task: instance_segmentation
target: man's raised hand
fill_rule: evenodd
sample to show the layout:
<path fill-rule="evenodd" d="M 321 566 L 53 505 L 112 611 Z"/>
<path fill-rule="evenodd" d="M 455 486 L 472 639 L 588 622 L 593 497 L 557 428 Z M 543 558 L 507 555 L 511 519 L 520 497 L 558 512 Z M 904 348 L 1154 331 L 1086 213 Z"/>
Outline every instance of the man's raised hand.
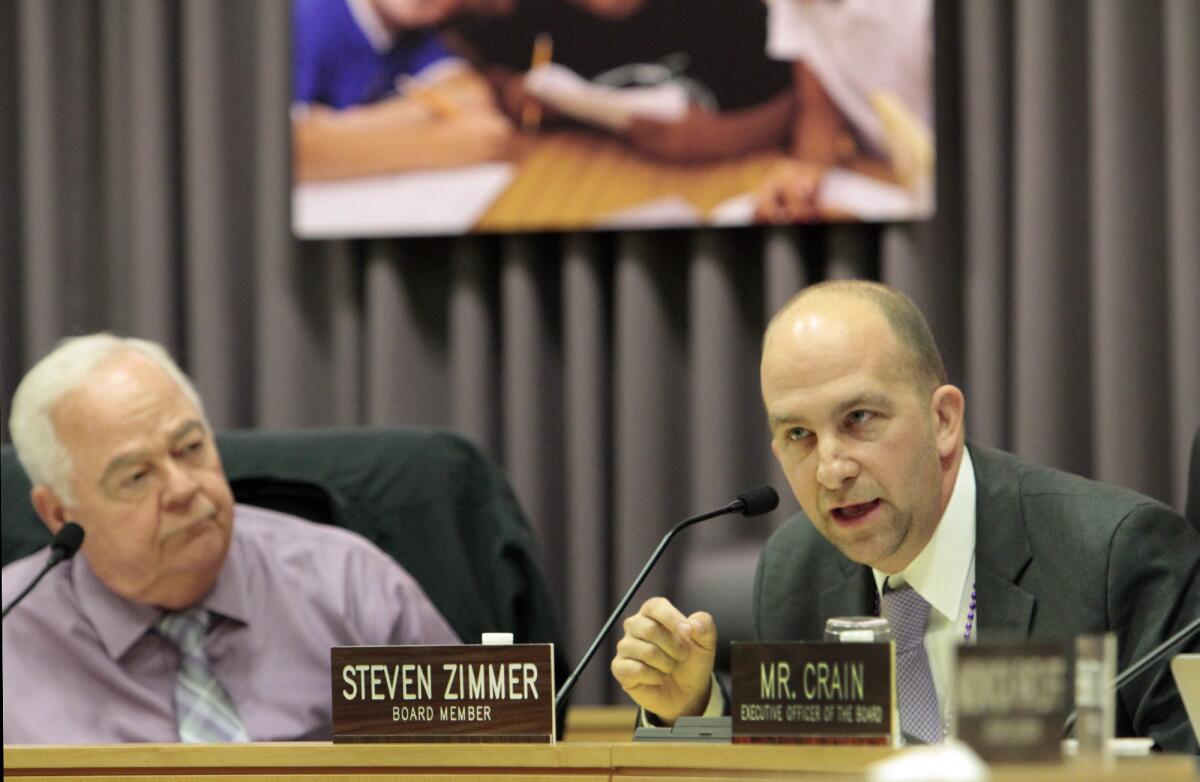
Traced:
<path fill-rule="evenodd" d="M 667 724 L 673 724 L 679 716 L 701 716 L 709 700 L 717 637 L 715 622 L 707 612 L 698 612 L 686 617 L 665 598 L 655 597 L 646 601 L 637 613 L 624 621 L 625 634 L 617 646 L 617 653 L 611 664 L 612 673 L 622 687 L 637 704 Z"/>

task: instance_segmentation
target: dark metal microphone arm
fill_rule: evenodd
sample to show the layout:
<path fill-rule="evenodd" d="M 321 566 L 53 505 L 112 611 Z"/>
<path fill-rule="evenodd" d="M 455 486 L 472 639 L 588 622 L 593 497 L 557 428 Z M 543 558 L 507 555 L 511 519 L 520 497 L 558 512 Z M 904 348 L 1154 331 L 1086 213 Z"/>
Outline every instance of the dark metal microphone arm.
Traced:
<path fill-rule="evenodd" d="M 666 533 L 643 568 L 616 607 L 578 665 L 556 694 L 556 713 L 560 712 L 565 705 L 566 699 L 579 677 L 599 648 L 609 632 L 645 580 L 654 564 L 658 561 L 670 540 L 683 529 L 696 523 L 726 514 L 741 512 L 746 506 L 745 501 L 740 498 L 721 508 L 689 518 L 679 523 Z"/>

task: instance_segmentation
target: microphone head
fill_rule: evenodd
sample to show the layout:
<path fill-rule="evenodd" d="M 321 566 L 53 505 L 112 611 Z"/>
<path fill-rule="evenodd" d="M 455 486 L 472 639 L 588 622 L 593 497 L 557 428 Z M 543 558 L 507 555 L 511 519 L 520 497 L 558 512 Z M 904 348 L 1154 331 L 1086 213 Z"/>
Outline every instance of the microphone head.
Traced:
<path fill-rule="evenodd" d="M 53 551 L 59 552 L 63 560 L 71 558 L 80 548 L 84 538 L 84 529 L 75 522 L 66 522 L 54 537 L 51 547 Z"/>
<path fill-rule="evenodd" d="M 741 513 L 748 517 L 764 514 L 773 510 L 778 506 L 779 498 L 775 490 L 771 486 L 763 485 L 746 491 L 738 495 L 736 501 L 741 503 Z"/>

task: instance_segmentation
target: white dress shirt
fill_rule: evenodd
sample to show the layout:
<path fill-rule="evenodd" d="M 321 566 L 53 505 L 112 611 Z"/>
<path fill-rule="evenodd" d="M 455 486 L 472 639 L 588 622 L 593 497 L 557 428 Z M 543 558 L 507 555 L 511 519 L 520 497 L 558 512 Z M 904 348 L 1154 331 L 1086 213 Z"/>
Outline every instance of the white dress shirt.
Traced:
<path fill-rule="evenodd" d="M 878 597 L 886 580 L 893 588 L 907 583 L 931 605 L 925 639 L 925 644 L 943 718 L 946 719 L 952 681 L 955 647 L 964 640 L 975 580 L 976 484 L 972 461 L 965 446 L 950 501 L 928 544 L 904 570 L 891 575 L 873 568 Z M 971 632 L 972 640 L 977 634 L 977 616 Z"/>

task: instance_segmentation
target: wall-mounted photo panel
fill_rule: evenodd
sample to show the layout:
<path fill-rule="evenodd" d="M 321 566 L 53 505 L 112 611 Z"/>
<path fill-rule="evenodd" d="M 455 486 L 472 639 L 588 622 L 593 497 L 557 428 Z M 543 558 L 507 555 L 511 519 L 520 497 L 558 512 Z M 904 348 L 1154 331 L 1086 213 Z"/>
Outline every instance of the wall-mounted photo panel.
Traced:
<path fill-rule="evenodd" d="M 934 211 L 932 0 L 378 0 L 293 0 L 293 228 L 299 237 L 353 237 L 839 221 L 902 221 L 928 218 Z"/>

